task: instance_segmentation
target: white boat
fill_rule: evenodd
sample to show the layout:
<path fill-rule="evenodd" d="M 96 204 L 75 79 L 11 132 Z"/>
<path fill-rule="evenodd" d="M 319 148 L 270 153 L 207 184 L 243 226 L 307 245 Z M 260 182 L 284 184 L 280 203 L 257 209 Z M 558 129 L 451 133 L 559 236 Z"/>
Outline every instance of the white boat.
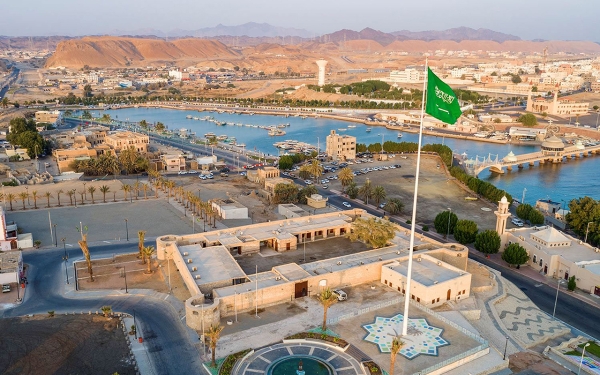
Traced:
<path fill-rule="evenodd" d="M 187 115 L 186 118 L 187 119 L 192 119 L 192 116 L 191 115 Z"/>
<path fill-rule="evenodd" d="M 351 128 L 356 128 L 356 125 L 349 125 L 346 127 Z"/>
<path fill-rule="evenodd" d="M 400 133 L 398 133 L 397 138 L 401 138 L 404 136 Z"/>
<path fill-rule="evenodd" d="M 345 131 L 348 129 L 344 128 L 338 128 L 338 131 Z"/>
<path fill-rule="evenodd" d="M 366 132 L 371 132 L 372 129 L 370 128 L 366 128 Z"/>
<path fill-rule="evenodd" d="M 199 120 L 199 118 L 197 117 L 193 117 L 194 120 Z"/>
<path fill-rule="evenodd" d="M 216 134 L 211 132 L 210 132 L 203 135 L 207 138 L 211 138 L 216 137 Z"/>

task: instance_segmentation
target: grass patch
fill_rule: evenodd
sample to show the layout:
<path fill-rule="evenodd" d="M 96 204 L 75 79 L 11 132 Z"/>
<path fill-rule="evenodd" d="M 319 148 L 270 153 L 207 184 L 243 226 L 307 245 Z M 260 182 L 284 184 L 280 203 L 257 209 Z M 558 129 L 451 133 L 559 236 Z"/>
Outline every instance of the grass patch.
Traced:
<path fill-rule="evenodd" d="M 324 331 L 320 328 L 322 327 L 318 327 L 309 330 L 306 332 L 310 332 L 319 334 L 319 335 L 324 333 L 325 334 L 329 336 L 336 337 L 340 338 L 338 337 L 340 336 L 328 328 Z"/>
<path fill-rule="evenodd" d="M 212 367 L 211 365 L 211 361 L 206 362 L 204 363 L 209 370 L 211 374 L 212 375 L 218 375 L 221 364 L 225 361 L 226 358 L 215 359 L 216 365 L 216 367 Z"/>
<path fill-rule="evenodd" d="M 586 349 L 586 352 L 588 352 L 599 358 L 600 358 L 600 346 L 593 341 L 588 341 L 589 345 Z M 587 344 L 583 343 L 585 344 L 581 344 L 577 347 L 584 349 L 582 348 Z"/>
<path fill-rule="evenodd" d="M 217 368 L 219 368 L 218 374 L 221 375 L 230 375 L 237 360 L 243 357 L 249 352 L 250 352 L 250 349 L 246 349 L 246 350 L 236 353 L 229 355 L 224 360 L 223 358 L 221 367 L 217 366 Z M 212 373 L 212 368 L 211 371 Z"/>
<path fill-rule="evenodd" d="M 581 355 L 581 353 L 577 351 L 573 350 L 574 351 L 570 351 L 563 353 L 566 355 L 570 355 L 577 356 Z"/>
<path fill-rule="evenodd" d="M 364 362 L 364 364 L 369 371 L 370 374 L 373 375 L 383 375 L 383 372 L 379 365 L 378 365 L 373 361 L 367 361 L 369 362 Z"/>

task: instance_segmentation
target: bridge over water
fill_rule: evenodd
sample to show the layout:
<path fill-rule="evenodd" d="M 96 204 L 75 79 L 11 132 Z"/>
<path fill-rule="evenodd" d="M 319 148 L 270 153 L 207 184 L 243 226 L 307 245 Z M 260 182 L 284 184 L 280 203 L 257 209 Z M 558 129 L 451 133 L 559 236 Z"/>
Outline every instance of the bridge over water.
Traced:
<path fill-rule="evenodd" d="M 534 167 L 537 161 L 538 164 L 551 163 L 561 163 L 566 159 L 575 159 L 593 156 L 600 152 L 600 144 L 591 146 L 584 146 L 580 143 L 574 145 L 566 147 L 546 148 L 542 147 L 540 151 L 525 154 L 517 155 L 510 153 L 502 159 L 499 159 L 498 155 L 494 155 L 490 154 L 486 157 L 477 157 L 473 160 L 465 161 L 465 169 L 471 176 L 476 176 L 484 170 L 489 168 L 492 173 L 505 174 L 505 169 L 509 171 L 513 169 L 513 167 L 522 168 L 527 164 Z"/>

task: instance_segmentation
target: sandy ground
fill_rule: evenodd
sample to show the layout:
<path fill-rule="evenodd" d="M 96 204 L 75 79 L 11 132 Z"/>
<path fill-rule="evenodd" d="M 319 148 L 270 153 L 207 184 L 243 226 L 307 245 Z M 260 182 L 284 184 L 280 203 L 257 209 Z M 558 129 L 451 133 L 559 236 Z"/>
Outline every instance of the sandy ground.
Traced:
<path fill-rule="evenodd" d="M 437 214 L 449 208 L 461 219 L 473 220 L 478 223 L 479 229 L 491 229 L 495 228 L 496 217 L 493 213 L 495 206 L 486 201 L 481 200 L 473 201 L 465 201 L 465 197 L 474 195 L 465 190 L 451 177 L 446 172 L 439 158 L 432 156 L 422 156 L 421 162 L 417 208 L 417 224 L 422 225 L 428 225 L 433 231 L 433 222 Z M 400 216 L 409 219 L 412 213 L 415 175 L 416 171 L 416 155 L 408 154 L 405 160 L 400 154 L 388 161 L 354 165 L 349 166 L 354 170 L 370 167 L 396 164 L 400 164 L 402 168 L 372 172 L 354 177 L 354 180 L 360 188 L 368 178 L 374 186 L 380 185 L 385 188 L 387 195 L 386 200 L 392 198 L 399 198 L 405 205 L 404 209 Z M 332 180 L 329 188 L 341 191 L 341 184 L 339 180 Z"/>
<path fill-rule="evenodd" d="M 571 372 L 554 362 L 544 358 L 541 354 L 532 352 L 520 352 L 509 356 L 509 367 L 515 374 L 530 375 L 538 374 L 551 375 L 566 375 L 571 374 Z"/>
<path fill-rule="evenodd" d="M 93 260 L 92 262 L 95 282 L 90 282 L 86 263 L 82 262 L 77 263 L 77 276 L 79 280 L 79 288 L 82 290 L 125 290 L 125 279 L 123 269 L 125 267 L 127 274 L 127 285 L 128 289 L 149 289 L 165 293 L 169 293 L 169 280 L 171 284 L 171 289 L 175 297 L 183 301 L 189 298 L 190 294 L 186 287 L 180 275 L 172 261 L 167 266 L 167 261 L 159 261 L 156 259 L 152 259 L 152 274 L 147 274 L 147 264 L 142 264 L 136 253 L 117 256 L 114 258 Z"/>
<path fill-rule="evenodd" d="M 0 329 L 2 336 L 0 343 L 0 373 L 5 374 L 35 375 L 40 374 L 114 374 L 136 374 L 134 366 L 129 359 L 129 351 L 118 319 L 111 319 L 95 315 L 78 315 L 64 316 L 49 317 L 40 316 L 4 319 L 0 320 Z"/>

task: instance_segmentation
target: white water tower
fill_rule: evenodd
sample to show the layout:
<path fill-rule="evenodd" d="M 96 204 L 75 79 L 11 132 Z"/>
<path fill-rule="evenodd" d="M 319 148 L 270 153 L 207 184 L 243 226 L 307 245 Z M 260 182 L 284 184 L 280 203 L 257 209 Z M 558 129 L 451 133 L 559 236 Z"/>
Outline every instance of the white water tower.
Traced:
<path fill-rule="evenodd" d="M 323 60 L 325 59 L 321 59 L 316 61 L 316 63 L 318 66 L 318 86 L 323 86 L 325 83 L 325 69 L 328 62 L 329 61 Z"/>

